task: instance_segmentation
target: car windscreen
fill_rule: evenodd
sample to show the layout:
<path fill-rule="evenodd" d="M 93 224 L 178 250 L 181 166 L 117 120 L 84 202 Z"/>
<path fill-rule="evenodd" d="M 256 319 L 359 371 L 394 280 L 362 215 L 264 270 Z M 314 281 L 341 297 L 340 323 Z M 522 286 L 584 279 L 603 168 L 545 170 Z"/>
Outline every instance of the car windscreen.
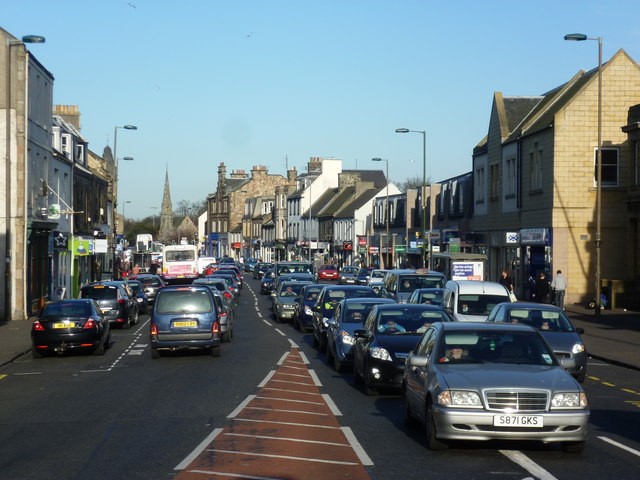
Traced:
<path fill-rule="evenodd" d="M 305 263 L 299 264 L 277 264 L 277 274 L 278 276 L 289 273 L 313 273 L 313 269 L 311 264 Z"/>
<path fill-rule="evenodd" d="M 401 333 L 412 334 L 422 334 L 433 322 L 447 322 L 452 320 L 446 312 L 438 310 L 423 310 L 408 308 L 394 308 L 392 309 L 385 309 L 378 312 L 378 316 L 376 320 L 377 324 L 376 328 L 378 333 L 387 334 L 397 334 Z"/>
<path fill-rule="evenodd" d="M 139 292 L 143 291 L 143 285 L 137 282 L 129 282 L 131 283 L 127 283 L 134 294 L 138 294 Z"/>
<path fill-rule="evenodd" d="M 190 261 L 195 261 L 195 252 L 192 250 L 169 250 L 165 252 L 165 261 L 169 262 Z"/>
<path fill-rule="evenodd" d="M 504 319 L 505 322 L 526 324 L 543 331 L 570 332 L 575 331 L 574 327 L 564 313 L 560 311 L 535 309 L 517 309 L 508 309 Z"/>
<path fill-rule="evenodd" d="M 445 281 L 444 277 L 416 274 L 399 275 L 399 292 L 411 292 L 418 288 L 440 288 L 444 287 Z"/>
<path fill-rule="evenodd" d="M 280 296 L 299 296 L 305 285 L 298 283 L 286 283 L 281 286 L 279 293 Z"/>
<path fill-rule="evenodd" d="M 419 292 L 415 295 L 418 297 L 416 303 L 426 303 L 431 304 L 438 305 L 442 304 L 443 295 L 443 291 L 441 289 L 440 291 L 430 292 Z"/>
<path fill-rule="evenodd" d="M 157 299 L 154 313 L 162 314 L 190 313 L 194 314 L 209 313 L 213 311 L 212 293 L 204 290 L 193 290 L 189 289 L 181 290 L 166 290 L 164 289 L 160 291 Z"/>
<path fill-rule="evenodd" d="M 375 305 L 374 303 L 355 302 L 345 303 L 345 312 L 342 321 L 345 323 L 362 323 L 366 318 L 371 310 Z"/>
<path fill-rule="evenodd" d="M 62 302 L 46 305 L 43 308 L 38 317 L 45 319 L 50 318 L 75 317 L 88 318 L 92 313 L 89 304 L 84 301 L 80 302 Z"/>
<path fill-rule="evenodd" d="M 441 339 L 437 356 L 439 363 L 493 363 L 543 365 L 558 365 L 548 345 L 535 332 L 477 331 L 464 331 L 446 332 Z"/>
<path fill-rule="evenodd" d="M 511 302 L 508 295 L 475 294 L 460 294 L 458 302 L 458 313 L 469 315 L 488 315 L 498 303 L 507 302 Z"/>
<path fill-rule="evenodd" d="M 90 298 L 98 300 L 109 300 L 116 299 L 118 295 L 118 288 L 114 286 L 102 285 L 96 285 L 94 286 L 86 286 L 81 289 L 81 294 L 82 298 Z"/>
<path fill-rule="evenodd" d="M 144 285 L 147 286 L 158 286 L 162 285 L 162 283 L 158 278 L 150 277 L 141 277 L 137 279 Z"/>

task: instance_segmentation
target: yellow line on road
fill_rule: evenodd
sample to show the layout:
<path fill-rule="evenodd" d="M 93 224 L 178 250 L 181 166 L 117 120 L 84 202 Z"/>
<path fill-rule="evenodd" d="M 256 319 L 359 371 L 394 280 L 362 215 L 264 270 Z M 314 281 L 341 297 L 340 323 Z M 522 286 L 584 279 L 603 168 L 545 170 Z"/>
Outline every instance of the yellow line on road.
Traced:
<path fill-rule="evenodd" d="M 6 374 L 2 374 L 1 376 L 0 374 L 0 380 L 6 377 L 7 375 Z"/>
<path fill-rule="evenodd" d="M 606 382 L 602 382 L 602 384 L 606 386 L 615 387 L 616 385 Z"/>

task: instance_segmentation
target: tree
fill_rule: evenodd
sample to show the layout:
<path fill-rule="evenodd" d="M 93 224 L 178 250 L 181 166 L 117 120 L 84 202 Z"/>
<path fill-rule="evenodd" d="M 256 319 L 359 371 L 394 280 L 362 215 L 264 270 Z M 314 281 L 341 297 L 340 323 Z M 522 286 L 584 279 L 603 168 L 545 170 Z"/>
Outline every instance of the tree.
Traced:
<path fill-rule="evenodd" d="M 401 191 L 405 192 L 410 189 L 422 188 L 422 177 L 416 176 L 408 178 L 403 181 L 396 184 Z M 430 178 L 427 178 L 426 185 L 430 185 Z"/>

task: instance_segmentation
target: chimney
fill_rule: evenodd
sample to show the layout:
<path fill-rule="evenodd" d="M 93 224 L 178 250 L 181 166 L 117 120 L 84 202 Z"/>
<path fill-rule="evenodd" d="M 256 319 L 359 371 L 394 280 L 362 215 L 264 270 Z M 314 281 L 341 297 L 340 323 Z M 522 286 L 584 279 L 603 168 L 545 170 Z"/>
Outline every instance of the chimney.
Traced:
<path fill-rule="evenodd" d="M 252 178 L 259 176 L 266 176 L 267 174 L 267 167 L 262 165 L 257 165 L 259 166 L 253 166 L 251 172 Z"/>
<path fill-rule="evenodd" d="M 287 179 L 289 182 L 289 183 L 293 184 L 296 182 L 297 176 L 297 171 L 295 166 L 294 165 L 287 173 Z"/>
<path fill-rule="evenodd" d="M 218 172 L 218 185 L 217 189 L 219 193 L 223 194 L 225 193 L 226 179 L 226 168 L 224 162 L 219 163 Z"/>
<path fill-rule="evenodd" d="M 235 179 L 246 179 L 248 176 L 245 170 L 233 170 L 231 174 L 230 178 Z"/>
<path fill-rule="evenodd" d="M 77 105 L 53 105 L 53 115 L 59 115 L 65 121 L 72 125 L 79 131 L 81 130 L 80 123 L 80 113 Z"/>

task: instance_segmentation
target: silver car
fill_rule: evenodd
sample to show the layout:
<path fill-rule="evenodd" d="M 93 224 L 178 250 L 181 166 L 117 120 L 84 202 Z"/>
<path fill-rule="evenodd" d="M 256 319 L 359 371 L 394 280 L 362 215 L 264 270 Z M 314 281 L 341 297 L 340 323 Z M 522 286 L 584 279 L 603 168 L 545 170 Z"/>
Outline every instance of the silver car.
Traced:
<path fill-rule="evenodd" d="M 570 320 L 561 309 L 553 305 L 534 303 L 517 302 L 517 303 L 506 302 L 496 305 L 489 315 L 487 322 L 519 323 L 532 326 L 539 330 L 558 358 L 566 358 L 571 360 L 565 362 L 567 370 L 581 383 L 585 382 L 587 367 L 587 354 L 585 345 L 582 340 L 580 335 L 584 333 L 583 329 L 574 327 Z"/>
<path fill-rule="evenodd" d="M 358 284 L 357 279 L 360 269 L 359 267 L 353 266 L 344 266 L 340 271 L 338 284 L 342 285 L 353 284 L 353 285 Z"/>
<path fill-rule="evenodd" d="M 298 305 L 296 301 L 299 297 L 304 286 L 311 284 L 314 282 L 294 281 L 286 281 L 281 282 L 277 290 L 271 293 L 273 318 L 278 322 L 286 320 L 287 321 L 292 320 L 296 311 Z"/>
<path fill-rule="evenodd" d="M 509 324 L 452 322 L 448 323 L 434 323 L 427 331 L 407 359 L 402 386 L 404 417 L 408 425 L 419 419 L 425 426 L 427 446 L 434 450 L 447 448 L 450 440 L 535 440 L 545 442 L 562 442 L 563 451 L 581 453 L 586 439 L 589 411 L 585 392 L 580 385 L 563 367 L 552 351 L 540 332 L 530 326 Z"/>

